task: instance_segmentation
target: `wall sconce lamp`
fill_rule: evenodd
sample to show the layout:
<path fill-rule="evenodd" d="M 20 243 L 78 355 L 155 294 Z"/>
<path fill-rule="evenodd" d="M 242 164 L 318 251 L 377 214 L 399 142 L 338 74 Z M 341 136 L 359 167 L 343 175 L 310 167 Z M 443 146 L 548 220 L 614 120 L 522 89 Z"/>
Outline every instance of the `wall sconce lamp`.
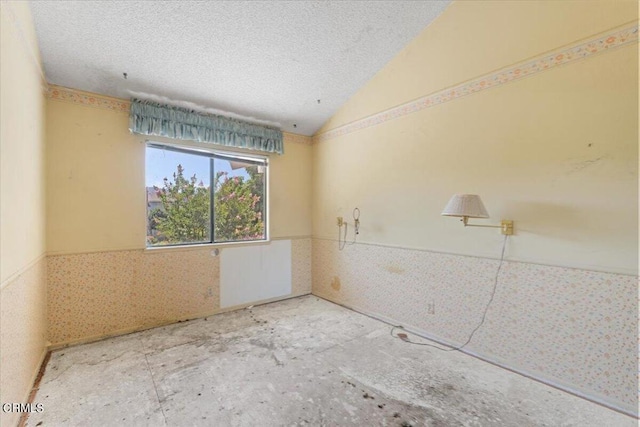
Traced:
<path fill-rule="evenodd" d="M 514 229 L 513 220 L 502 220 L 500 225 L 490 225 L 468 224 L 468 218 L 489 218 L 489 215 L 482 201 L 478 195 L 468 194 L 457 194 L 452 197 L 444 209 L 441 215 L 446 216 L 451 216 L 462 217 L 461 221 L 463 222 L 464 226 L 487 227 L 494 228 L 500 228 L 503 235 L 513 235 Z"/>

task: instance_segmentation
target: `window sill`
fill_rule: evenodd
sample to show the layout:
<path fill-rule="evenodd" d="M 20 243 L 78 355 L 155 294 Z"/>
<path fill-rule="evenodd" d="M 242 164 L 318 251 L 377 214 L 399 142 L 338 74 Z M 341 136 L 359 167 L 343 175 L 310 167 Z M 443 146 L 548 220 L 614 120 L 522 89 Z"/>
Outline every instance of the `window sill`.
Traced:
<path fill-rule="evenodd" d="M 192 244 L 165 246 L 146 247 L 143 251 L 148 254 L 163 252 L 185 251 L 208 250 L 238 247 L 266 245 L 270 244 L 271 240 L 267 239 L 268 240 L 261 240 L 238 242 L 212 243 Z"/>

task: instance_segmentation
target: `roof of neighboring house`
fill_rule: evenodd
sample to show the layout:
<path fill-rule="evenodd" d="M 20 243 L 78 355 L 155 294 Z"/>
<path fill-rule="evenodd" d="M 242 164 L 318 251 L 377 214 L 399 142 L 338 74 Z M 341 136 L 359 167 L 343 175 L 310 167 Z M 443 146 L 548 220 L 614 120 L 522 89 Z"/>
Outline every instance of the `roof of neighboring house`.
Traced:
<path fill-rule="evenodd" d="M 160 203 L 161 201 L 160 197 L 158 195 L 158 190 L 157 190 L 153 187 L 146 187 L 146 199 L 147 203 L 152 203 L 157 202 L 155 203 Z"/>

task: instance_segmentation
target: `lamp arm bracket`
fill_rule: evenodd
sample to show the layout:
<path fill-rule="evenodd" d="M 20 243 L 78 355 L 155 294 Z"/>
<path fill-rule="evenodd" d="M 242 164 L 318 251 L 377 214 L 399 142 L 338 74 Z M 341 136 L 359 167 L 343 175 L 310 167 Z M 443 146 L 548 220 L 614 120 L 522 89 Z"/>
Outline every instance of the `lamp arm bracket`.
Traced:
<path fill-rule="evenodd" d="M 468 221 L 469 217 L 464 216 L 461 220 L 465 226 L 481 227 L 492 228 L 500 228 L 502 234 L 507 235 L 513 235 L 514 231 L 514 226 L 512 220 L 502 220 L 500 225 L 491 225 L 473 224 L 469 224 Z"/>
<path fill-rule="evenodd" d="M 502 226 L 500 225 L 489 225 L 471 224 L 465 224 L 465 226 L 480 227 L 497 228 L 502 228 Z"/>

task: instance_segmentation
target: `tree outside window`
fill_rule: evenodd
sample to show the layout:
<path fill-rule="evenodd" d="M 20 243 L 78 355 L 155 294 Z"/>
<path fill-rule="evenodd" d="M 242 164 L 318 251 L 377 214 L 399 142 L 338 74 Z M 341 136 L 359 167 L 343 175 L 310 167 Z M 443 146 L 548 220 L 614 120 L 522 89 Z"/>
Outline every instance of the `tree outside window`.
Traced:
<path fill-rule="evenodd" d="M 219 156 L 213 154 L 189 153 L 184 150 L 176 153 L 166 149 L 148 145 L 147 150 L 147 246 L 154 246 L 262 240 L 266 239 L 265 197 L 266 193 L 266 160 L 261 159 L 254 162 L 245 158 L 235 158 L 226 154 Z M 180 161 L 169 176 L 164 176 L 160 184 L 150 185 L 150 175 L 155 174 L 157 183 L 159 174 L 173 161 Z"/>

